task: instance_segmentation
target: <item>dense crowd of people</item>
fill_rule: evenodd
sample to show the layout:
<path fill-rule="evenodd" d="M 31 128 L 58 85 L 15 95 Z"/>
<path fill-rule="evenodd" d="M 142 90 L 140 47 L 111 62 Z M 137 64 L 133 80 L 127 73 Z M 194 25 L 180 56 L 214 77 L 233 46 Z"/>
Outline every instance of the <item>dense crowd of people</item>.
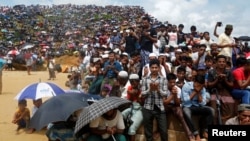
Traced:
<path fill-rule="evenodd" d="M 104 7 L 90 6 L 61 5 L 49 8 L 45 6 L 41 7 L 35 14 L 42 14 L 47 13 L 48 18 L 52 13 L 57 14 L 61 12 L 65 14 L 62 21 L 55 22 L 53 26 L 49 26 L 54 19 L 45 18 L 46 20 L 37 28 L 42 28 L 46 31 L 37 36 L 41 44 L 46 40 L 46 45 L 50 46 L 48 50 L 51 51 L 54 46 L 53 41 L 62 39 L 62 43 L 56 48 L 59 53 L 59 48 L 64 52 L 65 49 L 78 51 L 80 65 L 68 76 L 69 80 L 66 84 L 73 90 L 79 90 L 90 94 L 99 95 L 104 98 L 110 96 L 116 96 L 129 99 L 133 102 L 132 107 L 122 112 L 125 119 L 129 111 L 135 111 L 132 116 L 133 122 L 128 131 L 130 141 L 135 140 L 136 131 L 142 123 L 145 131 L 144 133 L 147 140 L 151 141 L 158 135 L 164 141 L 168 140 L 167 129 L 167 117 L 170 111 L 174 113 L 183 125 L 186 135 L 189 140 L 197 140 L 208 137 L 207 130 L 209 125 L 231 123 L 231 118 L 238 117 L 234 123 L 250 125 L 249 112 L 246 114 L 245 118 L 241 115 L 242 109 L 249 111 L 250 98 L 250 93 L 249 89 L 250 81 L 250 56 L 247 41 L 243 44 L 241 40 L 232 36 L 233 30 L 233 25 L 226 24 L 223 33 L 218 34 L 216 29 L 221 23 L 216 23 L 214 34 L 219 41 L 212 41 L 210 31 L 198 30 L 195 25 L 191 26 L 189 34 L 182 32 L 186 25 L 174 23 L 160 22 L 148 14 L 147 15 L 141 7 L 130 7 L 108 6 Z M 198 130 L 192 117 L 196 115 L 201 116 L 202 124 Z M 153 133 L 153 119 L 157 119 L 158 125 L 157 133 Z M 47 57 L 54 57 L 55 54 L 47 51 Z M 67 20 L 74 14 L 74 22 Z M 236 109 L 238 104 L 243 104 L 243 108 Z M 54 79 L 53 73 L 49 79 Z M 101 19 L 98 14 L 103 14 Z M 40 52 L 43 48 L 37 48 Z M 26 41 L 30 41 L 30 38 L 26 39 Z M 88 16 L 92 18 L 86 18 Z"/>

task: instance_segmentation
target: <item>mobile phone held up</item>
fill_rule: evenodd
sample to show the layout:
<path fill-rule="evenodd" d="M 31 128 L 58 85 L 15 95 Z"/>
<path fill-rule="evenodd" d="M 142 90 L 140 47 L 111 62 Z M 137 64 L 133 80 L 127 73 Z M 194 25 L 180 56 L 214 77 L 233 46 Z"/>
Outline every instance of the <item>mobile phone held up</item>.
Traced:
<path fill-rule="evenodd" d="M 222 26 L 222 22 L 217 22 L 217 24 L 220 28 Z"/>

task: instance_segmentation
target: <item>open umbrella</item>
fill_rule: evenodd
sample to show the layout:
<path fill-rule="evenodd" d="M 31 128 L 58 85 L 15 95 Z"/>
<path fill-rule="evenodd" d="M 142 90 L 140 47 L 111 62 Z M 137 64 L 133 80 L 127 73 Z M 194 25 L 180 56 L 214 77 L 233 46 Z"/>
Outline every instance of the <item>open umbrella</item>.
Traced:
<path fill-rule="evenodd" d="M 10 51 L 6 54 L 13 55 L 18 55 L 19 53 L 20 52 L 16 50 L 12 50 Z"/>
<path fill-rule="evenodd" d="M 104 98 L 100 100 L 95 102 L 89 106 L 85 108 L 83 112 L 80 115 L 76 123 L 75 130 L 75 134 L 79 134 L 78 133 L 83 127 L 89 123 L 102 115 L 108 111 L 112 109 L 118 108 L 120 106 L 126 104 L 131 103 L 130 101 L 119 97 L 112 96 L 110 97 Z"/>
<path fill-rule="evenodd" d="M 28 44 L 24 45 L 22 49 L 24 50 L 27 49 L 33 48 L 35 46 L 32 44 Z"/>
<path fill-rule="evenodd" d="M 246 41 L 250 41 L 250 37 L 248 36 L 241 36 L 237 38 L 239 39 L 237 40 Z"/>
<path fill-rule="evenodd" d="M 58 95 L 66 93 L 65 92 L 65 91 L 57 85 L 53 83 L 47 82 L 40 82 L 38 83 L 34 83 L 27 86 L 20 91 L 22 92 L 19 92 L 15 98 L 15 99 L 19 100 L 24 99 L 32 99 L 34 100 L 39 99 L 45 97 L 49 97 Z"/>
<path fill-rule="evenodd" d="M 30 126 L 31 128 L 35 128 L 37 130 L 41 130 L 42 128 L 50 123 L 54 122 L 63 121 L 67 121 L 67 120 L 70 116 L 72 114 L 76 111 L 81 109 L 89 105 L 88 102 L 89 99 L 94 99 L 98 100 L 100 98 L 94 95 L 85 94 L 81 93 L 82 94 L 71 93 L 67 93 L 63 95 L 59 95 L 55 97 L 53 97 L 49 99 L 45 102 L 39 108 L 35 113 L 33 117 L 31 118 L 30 122 Z"/>

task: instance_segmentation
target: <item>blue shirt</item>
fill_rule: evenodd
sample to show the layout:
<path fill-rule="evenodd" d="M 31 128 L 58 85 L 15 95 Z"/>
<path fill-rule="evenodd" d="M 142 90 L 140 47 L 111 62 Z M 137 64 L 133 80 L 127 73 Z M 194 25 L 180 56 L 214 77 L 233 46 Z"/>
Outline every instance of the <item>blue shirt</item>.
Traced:
<path fill-rule="evenodd" d="M 111 65 L 115 67 L 115 68 L 118 72 L 121 71 L 122 71 L 122 67 L 120 63 L 116 61 L 115 60 L 113 64 L 110 63 L 110 61 L 108 61 L 104 63 L 104 68 L 105 70 L 107 66 Z M 117 76 L 116 72 L 114 70 L 110 69 L 108 69 L 105 77 L 112 78 L 116 78 Z"/>
<path fill-rule="evenodd" d="M 4 59 L 0 58 L 0 72 L 3 68 L 3 67 L 6 63 L 6 61 Z"/>
<path fill-rule="evenodd" d="M 190 100 L 190 95 L 191 95 L 194 89 L 193 84 L 193 82 L 188 82 L 184 84 L 182 88 L 181 98 L 182 102 L 182 106 L 185 107 L 197 106 L 195 107 L 205 106 L 206 104 L 206 91 L 204 87 L 201 92 L 202 98 L 202 102 L 200 102 L 198 101 L 198 97 L 197 95 L 195 96 L 191 99 Z"/>

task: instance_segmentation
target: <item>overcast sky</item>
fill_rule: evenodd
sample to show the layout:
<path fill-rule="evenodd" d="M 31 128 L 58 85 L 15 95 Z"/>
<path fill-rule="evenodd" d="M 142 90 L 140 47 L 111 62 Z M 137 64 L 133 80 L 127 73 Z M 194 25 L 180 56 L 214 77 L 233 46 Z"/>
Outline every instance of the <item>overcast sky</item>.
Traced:
<path fill-rule="evenodd" d="M 236 37 L 243 35 L 250 36 L 250 28 L 248 28 L 250 21 L 248 14 L 250 14 L 250 0 L 187 0 L 1 0 L 0 5 L 5 5 L 12 6 L 18 4 L 23 4 L 27 5 L 36 4 L 46 5 L 59 4 L 69 4 L 67 3 L 76 4 L 92 4 L 104 6 L 105 5 L 138 5 L 144 7 L 145 11 L 152 15 L 161 21 L 169 21 L 170 23 L 178 25 L 178 24 L 183 23 L 185 27 L 184 31 L 188 33 L 191 25 L 196 25 L 198 31 L 203 32 L 208 31 L 212 34 L 215 25 L 217 21 L 222 21 L 224 27 L 218 28 L 218 33 L 224 32 L 224 28 L 226 24 L 233 24 L 234 28 L 232 35 Z"/>

